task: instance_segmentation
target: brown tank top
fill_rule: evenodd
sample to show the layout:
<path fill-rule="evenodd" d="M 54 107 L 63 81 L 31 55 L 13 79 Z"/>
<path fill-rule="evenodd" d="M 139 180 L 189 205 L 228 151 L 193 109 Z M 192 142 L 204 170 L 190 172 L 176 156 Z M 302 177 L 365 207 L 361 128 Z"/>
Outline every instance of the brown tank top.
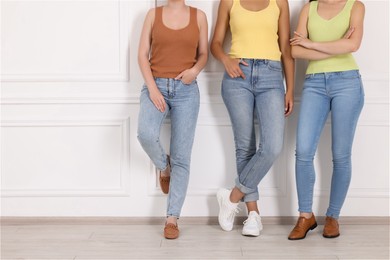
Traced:
<path fill-rule="evenodd" d="M 167 27 L 163 24 L 162 17 L 162 13 L 163 7 L 157 7 L 155 14 L 155 20 L 152 28 L 151 51 L 150 63 L 153 76 L 155 77 L 168 78 L 174 78 L 181 73 L 181 72 L 194 66 L 197 60 L 197 51 L 199 39 L 199 30 L 197 20 L 197 9 L 190 6 L 190 21 L 188 25 L 182 29 L 174 30 Z"/>

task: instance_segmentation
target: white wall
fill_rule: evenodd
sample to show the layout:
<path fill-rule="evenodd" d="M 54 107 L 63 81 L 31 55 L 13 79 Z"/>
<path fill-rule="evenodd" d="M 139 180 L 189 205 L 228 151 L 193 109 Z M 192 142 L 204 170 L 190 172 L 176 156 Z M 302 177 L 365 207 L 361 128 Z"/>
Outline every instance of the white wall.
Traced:
<path fill-rule="evenodd" d="M 1 178 L 2 198 L 1 212 L 2 216 L 161 216 L 165 214 L 166 197 L 159 191 L 154 168 L 136 139 L 137 120 L 139 105 L 138 99 L 143 80 L 137 65 L 137 50 L 140 32 L 145 14 L 154 5 L 154 1 L 137 0 L 127 1 L 32 1 L 6 0 L 1 2 L 1 65 L 2 93 Z M 349 193 L 342 214 L 346 216 L 388 216 L 389 208 L 389 3 L 384 1 L 364 1 L 366 8 L 365 37 L 361 48 L 355 56 L 360 65 L 365 87 L 366 103 L 358 125 L 353 153 L 353 177 Z M 182 216 L 216 216 L 217 204 L 214 195 L 218 187 L 232 185 L 235 174 L 234 147 L 230 122 L 220 95 L 220 84 L 223 68 L 211 55 L 208 65 L 198 78 L 201 94 L 201 107 L 193 152 L 189 190 Z M 295 130 L 305 63 L 298 61 L 298 70 L 295 113 L 287 121 L 285 145 L 283 153 L 260 185 L 261 195 L 260 206 L 263 216 L 296 216 L 297 203 L 294 174 Z M 316 159 L 318 174 L 315 192 L 315 213 L 323 215 L 327 205 L 331 170 L 330 133 L 328 124 L 323 134 Z M 211 36 L 219 0 L 195 1 L 187 2 L 207 12 Z M 305 1 L 290 1 L 294 28 L 299 10 Z M 168 147 L 169 121 L 164 125 L 163 140 Z"/>

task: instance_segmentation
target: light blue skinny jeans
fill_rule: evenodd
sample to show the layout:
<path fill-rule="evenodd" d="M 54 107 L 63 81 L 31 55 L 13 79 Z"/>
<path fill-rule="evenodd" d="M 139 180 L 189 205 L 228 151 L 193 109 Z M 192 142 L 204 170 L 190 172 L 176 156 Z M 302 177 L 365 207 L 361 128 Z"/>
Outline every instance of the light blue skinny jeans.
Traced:
<path fill-rule="evenodd" d="M 145 85 L 141 91 L 140 104 L 140 108 L 138 124 L 138 139 L 143 148 L 158 169 L 165 170 L 168 164 L 167 159 L 167 154 L 161 145 L 160 140 L 160 133 L 161 127 L 166 116 L 170 113 L 171 130 L 170 151 L 171 176 L 170 183 L 167 206 L 167 216 L 172 216 L 179 217 L 186 195 L 189 179 L 191 155 L 200 102 L 199 89 L 195 80 L 190 84 L 185 84 L 178 80 L 167 78 L 155 78 L 155 81 L 167 104 L 165 112 L 161 112 L 155 107 L 149 97 L 149 91 Z"/>
<path fill-rule="evenodd" d="M 240 67 L 247 79 L 239 78 L 232 78 L 225 72 L 222 83 L 222 96 L 230 117 L 232 125 L 234 137 L 236 153 L 236 164 L 238 176 L 235 183 L 237 188 L 245 194 L 243 201 L 248 202 L 259 200 L 258 186 L 260 182 L 267 173 L 282 150 L 283 142 L 285 120 L 284 111 L 285 103 L 284 99 L 285 95 L 281 62 L 261 59 L 242 59 L 250 65 L 246 66 L 240 63 Z M 259 146 L 256 150 L 256 143 L 254 117 L 257 113 L 260 133 Z"/>
<path fill-rule="evenodd" d="M 312 212 L 313 194 L 315 179 L 315 172 L 313 161 L 321 133 L 327 119 L 329 112 L 331 113 L 332 150 L 333 164 L 333 171 L 330 194 L 330 200 L 326 215 L 337 219 L 339 217 L 341 208 L 345 200 L 351 179 L 351 152 L 354 135 L 358 119 L 364 103 L 364 93 L 360 74 L 358 70 L 352 70 L 348 71 L 310 74 L 306 75 L 303 91 L 298 123 L 296 151 L 296 182 L 298 194 L 300 212 Z"/>

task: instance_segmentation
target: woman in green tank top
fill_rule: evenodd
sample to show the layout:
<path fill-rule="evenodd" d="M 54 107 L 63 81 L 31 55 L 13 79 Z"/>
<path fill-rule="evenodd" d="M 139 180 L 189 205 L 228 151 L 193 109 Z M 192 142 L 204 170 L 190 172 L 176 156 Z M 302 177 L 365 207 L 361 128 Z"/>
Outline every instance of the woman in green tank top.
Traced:
<path fill-rule="evenodd" d="M 331 114 L 332 147 L 333 171 L 331 184 L 329 205 L 327 210 L 323 236 L 327 238 L 334 238 L 340 236 L 338 221 L 340 211 L 346 197 L 351 177 L 351 152 L 354 135 L 358 119 L 364 103 L 364 95 L 362 83 L 358 67 L 351 53 L 359 49 L 363 34 L 364 6 L 361 2 L 353 0 L 320 0 L 312 1 L 303 7 L 296 32 L 290 42 L 292 46 L 292 54 L 294 58 L 305 59 L 309 61 L 302 93 L 302 97 L 298 122 L 296 148 L 296 179 L 300 216 L 288 239 L 297 240 L 305 238 L 308 231 L 314 229 L 317 225 L 312 209 L 315 174 L 313 162 L 319 139 L 329 113 Z"/>

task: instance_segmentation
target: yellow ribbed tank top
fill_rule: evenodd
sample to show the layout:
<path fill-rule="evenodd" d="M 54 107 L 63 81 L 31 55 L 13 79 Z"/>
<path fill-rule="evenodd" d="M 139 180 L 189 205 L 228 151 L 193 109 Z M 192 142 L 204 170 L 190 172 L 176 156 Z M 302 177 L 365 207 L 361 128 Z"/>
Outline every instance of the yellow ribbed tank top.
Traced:
<path fill-rule="evenodd" d="M 275 0 L 269 0 L 269 4 L 266 8 L 259 11 L 250 11 L 241 6 L 240 0 L 233 0 L 233 4 L 230 13 L 230 28 L 232 35 L 232 42 L 229 55 L 234 58 L 270 59 L 271 60 L 280 61 L 281 57 L 281 54 L 278 42 L 278 26 L 280 10 Z"/>
<path fill-rule="evenodd" d="M 327 20 L 319 16 L 317 9 L 318 9 L 318 1 L 312 1 L 309 6 L 308 29 L 309 38 L 313 41 L 318 42 L 324 42 L 333 41 L 341 39 L 350 27 L 350 22 L 351 10 L 355 1 L 356 0 L 348 0 L 341 12 L 331 19 Z M 354 58 L 351 53 L 334 56 L 323 60 L 310 61 L 307 69 L 306 74 L 320 73 L 325 72 L 333 72 L 353 70 L 357 70 L 358 66 Z"/>

